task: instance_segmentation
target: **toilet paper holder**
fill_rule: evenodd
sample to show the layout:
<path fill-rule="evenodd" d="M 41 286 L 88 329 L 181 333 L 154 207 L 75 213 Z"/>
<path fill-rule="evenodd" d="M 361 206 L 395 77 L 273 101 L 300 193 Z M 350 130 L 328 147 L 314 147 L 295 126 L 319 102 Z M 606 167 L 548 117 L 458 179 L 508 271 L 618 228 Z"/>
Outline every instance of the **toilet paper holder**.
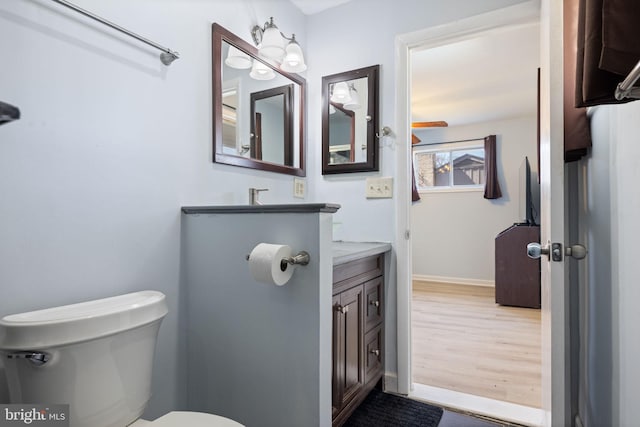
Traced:
<path fill-rule="evenodd" d="M 297 255 L 288 257 L 282 258 L 281 262 L 281 266 L 284 270 L 287 264 L 296 265 L 307 265 L 310 260 L 310 256 L 308 252 L 304 251 L 300 251 Z M 248 261 L 251 255 L 247 254 L 245 259 Z"/>
<path fill-rule="evenodd" d="M 300 251 L 297 255 L 289 257 L 283 258 L 281 262 L 284 263 L 295 265 L 306 265 L 308 264 L 310 260 L 310 256 L 308 252 L 304 251 Z"/>

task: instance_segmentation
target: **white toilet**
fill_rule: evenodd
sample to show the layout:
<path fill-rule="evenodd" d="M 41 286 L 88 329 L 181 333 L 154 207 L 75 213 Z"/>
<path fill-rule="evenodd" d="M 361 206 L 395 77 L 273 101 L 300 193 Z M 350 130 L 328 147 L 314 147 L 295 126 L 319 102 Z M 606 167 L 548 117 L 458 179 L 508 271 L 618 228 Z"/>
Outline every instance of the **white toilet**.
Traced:
<path fill-rule="evenodd" d="M 238 423 L 226 418 L 210 414 L 193 412 L 171 412 L 151 422 L 140 419 L 151 396 L 151 377 L 153 356 L 160 323 L 168 311 L 164 294 L 156 291 L 142 291 L 134 293 L 76 304 L 7 316 L 0 320 L 0 352 L 5 368 L 12 403 L 69 404 L 70 427 L 243 427 Z"/>

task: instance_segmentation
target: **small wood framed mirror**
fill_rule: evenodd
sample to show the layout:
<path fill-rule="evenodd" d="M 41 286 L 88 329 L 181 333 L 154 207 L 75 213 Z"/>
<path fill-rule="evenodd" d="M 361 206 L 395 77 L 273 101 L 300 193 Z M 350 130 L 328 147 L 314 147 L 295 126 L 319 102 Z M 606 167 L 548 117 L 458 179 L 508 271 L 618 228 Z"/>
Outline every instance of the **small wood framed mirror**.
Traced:
<path fill-rule="evenodd" d="M 376 132 L 378 128 L 379 94 L 379 65 L 372 66 L 323 77 L 322 82 L 323 103 L 322 122 L 322 174 L 328 174 L 375 171 L 379 171 L 379 150 Z"/>

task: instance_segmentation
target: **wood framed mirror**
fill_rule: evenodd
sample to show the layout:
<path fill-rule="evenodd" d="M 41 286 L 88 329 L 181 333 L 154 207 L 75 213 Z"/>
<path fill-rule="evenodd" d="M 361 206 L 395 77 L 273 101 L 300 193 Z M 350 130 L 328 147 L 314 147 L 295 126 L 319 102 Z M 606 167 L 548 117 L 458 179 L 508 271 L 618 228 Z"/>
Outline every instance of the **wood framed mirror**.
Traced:
<path fill-rule="evenodd" d="M 293 95 L 293 84 L 282 86 L 250 94 L 251 131 L 250 136 L 250 155 L 252 159 L 290 166 L 294 165 L 292 137 L 293 124 L 291 110 Z"/>
<path fill-rule="evenodd" d="M 305 147 L 304 128 L 306 81 L 301 76 L 283 71 L 274 63 L 259 56 L 256 48 L 215 22 L 212 26 L 213 92 L 213 162 L 305 177 Z"/>
<path fill-rule="evenodd" d="M 379 121 L 379 65 L 372 66 L 322 77 L 323 106 L 322 119 L 322 174 L 328 174 L 375 171 L 379 171 L 379 148 L 376 135 Z"/>

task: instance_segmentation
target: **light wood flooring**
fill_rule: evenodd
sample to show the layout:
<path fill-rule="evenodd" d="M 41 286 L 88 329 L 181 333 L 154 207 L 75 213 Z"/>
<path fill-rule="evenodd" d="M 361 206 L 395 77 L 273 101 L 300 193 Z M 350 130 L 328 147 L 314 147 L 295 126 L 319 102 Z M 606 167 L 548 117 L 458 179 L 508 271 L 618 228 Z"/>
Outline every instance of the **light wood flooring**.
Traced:
<path fill-rule="evenodd" d="M 541 408 L 541 365 L 540 310 L 495 305 L 494 288 L 487 287 L 414 281 L 412 307 L 412 360 L 413 382 L 537 408 Z"/>

